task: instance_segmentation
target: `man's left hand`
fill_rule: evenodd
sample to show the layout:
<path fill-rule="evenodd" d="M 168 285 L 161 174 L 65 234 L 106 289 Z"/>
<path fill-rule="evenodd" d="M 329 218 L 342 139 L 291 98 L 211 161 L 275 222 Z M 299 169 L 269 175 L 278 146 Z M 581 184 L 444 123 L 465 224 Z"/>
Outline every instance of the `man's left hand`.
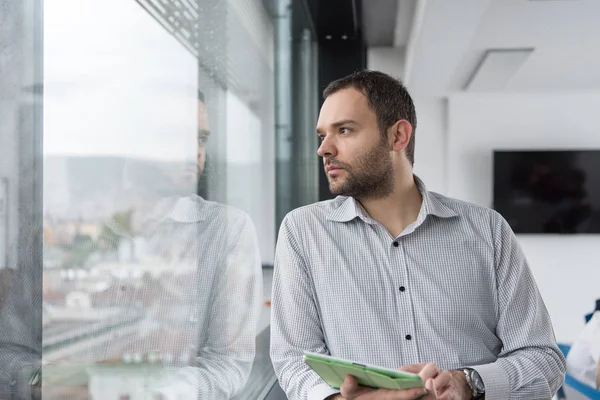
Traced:
<path fill-rule="evenodd" d="M 462 371 L 451 371 L 445 370 L 439 372 L 434 378 L 430 378 L 425 382 L 425 386 L 429 393 L 423 400 L 468 400 L 472 398 L 472 393 L 466 381 L 466 377 Z M 413 364 L 402 366 L 399 370 L 418 374 L 425 367 L 425 363 Z"/>

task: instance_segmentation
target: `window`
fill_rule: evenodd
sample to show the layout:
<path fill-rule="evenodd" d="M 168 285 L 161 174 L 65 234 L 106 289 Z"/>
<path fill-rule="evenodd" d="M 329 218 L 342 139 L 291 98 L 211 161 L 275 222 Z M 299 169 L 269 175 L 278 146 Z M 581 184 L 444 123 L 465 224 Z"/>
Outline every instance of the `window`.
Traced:
<path fill-rule="evenodd" d="M 35 3 L 32 10 L 14 7 L 14 18 L 37 27 L 44 46 L 30 38 L 24 38 L 38 59 L 19 59 L 10 65 L 12 76 L 0 77 L 0 91 L 6 94 L 23 66 L 33 66 L 32 78 L 23 84 L 29 97 L 15 101 L 24 109 L 0 107 L 0 128 L 11 128 L 9 137 L 0 137 L 0 289 L 9 307 L 3 309 L 3 329 L 21 325 L 9 322 L 23 315 L 9 310 L 39 310 L 39 325 L 4 337 L 25 338 L 37 362 L 44 358 L 44 398 L 130 398 L 129 393 L 141 392 L 158 400 L 157 387 L 167 387 L 182 398 L 190 398 L 199 387 L 203 398 L 211 398 L 210 387 L 234 388 L 231 398 L 250 380 L 255 336 L 268 326 L 268 309 L 262 305 L 261 264 L 272 264 L 274 248 L 274 152 L 272 23 L 261 1 L 249 1 L 244 8 L 224 0 L 183 1 L 61 0 Z M 209 346 L 235 349 L 210 362 L 232 367 L 232 373 L 185 374 L 204 365 L 197 360 L 214 355 Z M 21 117 L 35 126 L 18 126 Z M 36 342 L 36 330 L 41 331 L 43 343 Z M 41 305 L 34 294 L 42 292 Z"/>

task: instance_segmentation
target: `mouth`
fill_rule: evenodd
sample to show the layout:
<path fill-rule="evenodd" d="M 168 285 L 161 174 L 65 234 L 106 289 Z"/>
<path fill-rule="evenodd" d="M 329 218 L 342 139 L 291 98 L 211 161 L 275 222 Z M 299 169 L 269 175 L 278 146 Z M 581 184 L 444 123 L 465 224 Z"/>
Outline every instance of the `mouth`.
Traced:
<path fill-rule="evenodd" d="M 186 167 L 181 170 L 180 171 L 180 175 L 185 178 L 195 178 L 198 174 L 198 168 L 195 166 L 188 166 L 190 167 Z"/>
<path fill-rule="evenodd" d="M 342 170 L 343 169 L 335 166 L 330 166 L 326 168 L 327 173 L 329 174 L 333 174 L 338 172 Z"/>

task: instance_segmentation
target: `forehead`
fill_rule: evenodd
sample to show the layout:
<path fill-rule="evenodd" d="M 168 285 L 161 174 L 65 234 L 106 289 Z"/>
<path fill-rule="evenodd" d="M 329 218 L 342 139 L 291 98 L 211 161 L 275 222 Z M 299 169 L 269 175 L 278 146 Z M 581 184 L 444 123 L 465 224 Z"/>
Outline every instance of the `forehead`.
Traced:
<path fill-rule="evenodd" d="M 319 115 L 318 127 L 325 127 L 331 125 L 337 121 L 350 119 L 359 122 L 365 122 L 374 118 L 374 112 L 369 108 L 367 98 L 361 92 L 354 88 L 346 88 L 329 95 L 324 102 Z"/>
<path fill-rule="evenodd" d="M 209 131 L 210 127 L 209 120 L 205 103 L 199 99 L 198 104 L 198 130 L 201 131 Z"/>

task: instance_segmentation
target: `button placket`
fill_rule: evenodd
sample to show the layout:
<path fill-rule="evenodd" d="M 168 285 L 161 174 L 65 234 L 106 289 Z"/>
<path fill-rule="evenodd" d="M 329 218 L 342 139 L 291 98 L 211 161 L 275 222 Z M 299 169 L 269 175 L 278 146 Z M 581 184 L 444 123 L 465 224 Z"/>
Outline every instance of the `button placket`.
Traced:
<path fill-rule="evenodd" d="M 418 362 L 418 347 L 414 337 L 416 325 L 416 316 L 413 311 L 413 300 L 409 294 L 407 288 L 408 284 L 409 268 L 407 264 L 407 258 L 404 253 L 405 249 L 400 242 L 407 239 L 404 236 L 393 240 L 390 247 L 390 260 L 392 260 L 394 272 L 393 276 L 396 283 L 396 292 L 398 308 L 398 318 L 402 320 L 398 325 L 398 337 L 403 339 L 403 358 L 405 363 L 409 364 Z"/>

